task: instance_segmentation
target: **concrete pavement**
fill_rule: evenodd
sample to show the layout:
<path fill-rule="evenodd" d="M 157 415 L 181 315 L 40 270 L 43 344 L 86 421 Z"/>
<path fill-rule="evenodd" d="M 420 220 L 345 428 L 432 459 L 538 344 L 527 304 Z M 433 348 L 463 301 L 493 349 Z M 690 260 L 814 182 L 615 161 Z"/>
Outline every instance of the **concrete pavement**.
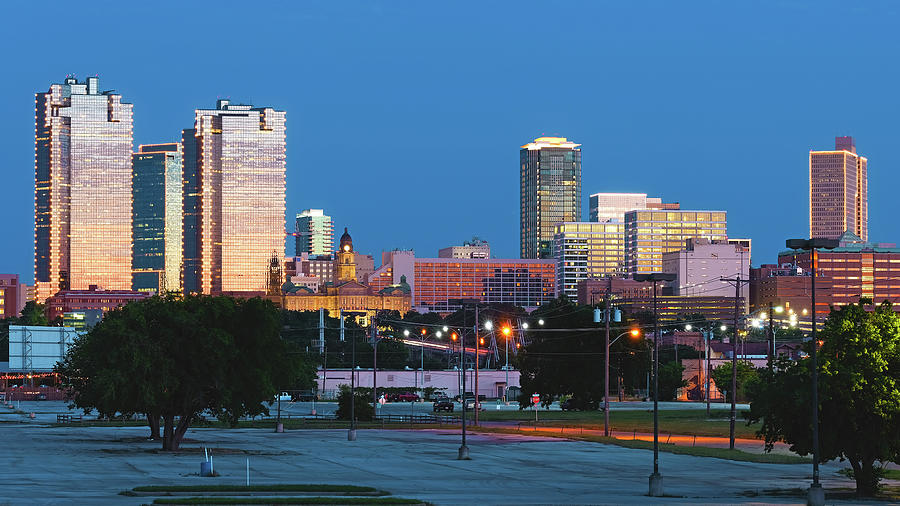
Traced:
<path fill-rule="evenodd" d="M 159 443 L 146 440 L 146 427 L 47 427 L 36 424 L 1 424 L 0 429 L 6 460 L 0 503 L 25 504 L 138 504 L 148 500 L 115 495 L 120 491 L 141 485 L 244 483 L 246 459 L 250 459 L 251 483 L 325 483 L 367 485 L 385 489 L 397 496 L 418 498 L 439 504 L 573 504 L 688 504 L 771 503 L 803 504 L 803 498 L 747 497 L 745 491 L 806 487 L 809 481 L 810 466 L 758 464 L 662 453 L 660 459 L 666 492 L 673 497 L 647 498 L 647 478 L 651 470 L 652 452 L 599 444 L 523 435 L 469 435 L 472 461 L 455 461 L 459 440 L 459 430 L 404 431 L 400 430 L 360 430 L 357 442 L 347 442 L 345 430 L 299 430 L 278 434 L 264 429 L 189 429 L 183 451 L 177 454 L 158 452 Z M 827 464 L 822 467 L 825 487 L 852 486 L 852 481 L 835 473 L 842 465 Z M 203 445 L 211 449 L 218 478 L 200 478 L 198 474 Z"/>

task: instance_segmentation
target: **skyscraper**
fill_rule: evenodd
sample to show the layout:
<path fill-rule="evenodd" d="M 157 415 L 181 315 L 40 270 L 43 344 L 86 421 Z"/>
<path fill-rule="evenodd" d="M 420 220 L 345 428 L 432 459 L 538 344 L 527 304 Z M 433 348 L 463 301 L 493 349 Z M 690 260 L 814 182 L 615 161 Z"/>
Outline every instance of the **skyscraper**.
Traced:
<path fill-rule="evenodd" d="M 267 291 L 269 263 L 272 257 L 284 258 L 285 216 L 285 113 L 273 109 L 231 104 L 226 100 L 218 100 L 216 110 L 196 110 L 194 128 L 183 131 L 184 233 L 184 291 L 188 293 L 263 292 Z"/>
<path fill-rule="evenodd" d="M 867 196 L 867 159 L 857 154 L 854 139 L 848 136 L 835 138 L 835 149 L 831 151 L 810 151 L 809 160 L 810 199 L 809 203 L 810 221 L 810 237 L 823 237 L 837 239 L 846 231 L 852 232 L 863 240 L 867 240 L 867 223 L 868 219 Z"/>
<path fill-rule="evenodd" d="M 541 137 L 521 147 L 520 154 L 520 256 L 524 259 L 551 258 L 551 253 L 554 234 L 554 227 L 557 223 L 581 221 L 581 153 L 580 144 L 574 143 L 563 137 Z"/>
<path fill-rule="evenodd" d="M 132 231 L 131 224 L 132 202 L 132 179 L 131 158 L 133 143 L 132 104 L 122 102 L 121 95 L 99 89 L 99 77 L 88 77 L 84 83 L 68 76 L 62 84 L 52 84 L 47 92 L 35 95 L 35 276 L 37 300 L 42 301 L 62 289 L 86 289 L 92 284 L 108 289 L 131 289 Z"/>
<path fill-rule="evenodd" d="M 330 255 L 333 251 L 333 224 L 331 216 L 324 215 L 324 209 L 307 209 L 296 215 L 296 225 L 295 256 L 300 256 L 303 252 L 312 255 Z"/>
<path fill-rule="evenodd" d="M 182 164 L 181 144 L 177 143 L 140 145 L 138 151 L 132 155 L 133 175 L 133 231 L 132 290 L 159 292 L 180 291 L 180 284 L 183 233 Z"/>

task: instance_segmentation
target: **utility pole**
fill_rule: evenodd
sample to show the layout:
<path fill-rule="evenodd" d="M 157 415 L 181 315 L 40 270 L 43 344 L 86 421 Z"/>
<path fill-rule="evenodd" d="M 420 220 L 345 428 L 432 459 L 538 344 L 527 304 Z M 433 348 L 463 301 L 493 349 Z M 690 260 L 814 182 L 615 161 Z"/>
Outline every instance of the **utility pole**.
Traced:
<path fill-rule="evenodd" d="M 605 358 L 604 391 L 604 433 L 605 437 L 609 437 L 609 382 L 610 348 L 610 310 L 611 282 L 612 278 L 609 277 L 605 298 Z"/>
<path fill-rule="evenodd" d="M 478 427 L 479 421 L 479 412 L 480 404 L 478 394 L 478 382 L 479 362 L 479 358 L 478 354 L 479 350 L 479 337 L 478 333 L 480 324 L 479 322 L 478 305 L 476 302 L 475 307 L 475 322 L 474 326 L 475 332 L 475 354 L 474 389 L 475 401 L 474 406 L 475 410 L 474 417 L 474 425 Z"/>
<path fill-rule="evenodd" d="M 378 406 L 377 385 L 377 347 L 379 340 L 377 337 L 377 332 L 376 328 L 375 317 L 373 316 L 370 330 L 373 347 L 373 410 L 377 411 Z"/>
<path fill-rule="evenodd" d="M 750 280 L 741 278 L 739 275 L 734 278 L 719 278 L 723 281 L 734 283 L 735 289 L 734 327 L 733 331 L 732 354 L 732 370 L 731 393 L 730 432 L 729 448 L 733 450 L 735 445 L 736 402 L 737 351 L 738 351 L 737 345 L 739 337 L 738 331 L 740 298 L 740 288 L 742 283 L 749 283 Z"/>

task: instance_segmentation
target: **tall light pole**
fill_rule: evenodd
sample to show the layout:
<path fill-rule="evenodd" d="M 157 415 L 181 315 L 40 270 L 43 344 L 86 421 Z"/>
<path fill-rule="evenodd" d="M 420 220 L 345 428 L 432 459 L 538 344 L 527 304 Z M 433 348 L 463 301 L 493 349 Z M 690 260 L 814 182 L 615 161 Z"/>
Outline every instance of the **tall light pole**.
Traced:
<path fill-rule="evenodd" d="M 655 497 L 663 496 L 663 482 L 661 474 L 659 473 L 658 458 L 659 453 L 658 434 L 658 392 L 659 338 L 658 315 L 657 299 L 658 283 L 674 281 L 676 277 L 676 274 L 664 273 L 650 273 L 648 274 L 633 274 L 633 280 L 641 282 L 648 281 L 653 283 L 654 330 L 654 352 L 653 371 L 654 381 L 653 396 L 654 408 L 653 412 L 654 432 L 654 453 L 653 472 L 649 478 L 649 495 Z"/>
<path fill-rule="evenodd" d="M 505 353 L 506 357 L 505 361 L 506 363 L 504 368 L 506 375 L 504 390 L 503 401 L 508 404 L 507 393 L 508 395 L 509 371 L 509 339 L 511 332 L 510 326 L 505 326 L 502 330 L 505 340 Z"/>
<path fill-rule="evenodd" d="M 816 337 L 817 315 L 815 299 L 816 295 L 815 286 L 815 281 L 817 274 L 817 249 L 833 249 L 839 246 L 839 241 L 834 239 L 820 238 L 812 238 L 808 239 L 790 239 L 786 241 L 786 246 L 793 250 L 810 250 L 811 280 L 811 319 L 812 323 L 811 340 L 812 392 L 813 462 L 813 481 L 809 489 L 807 497 L 807 504 L 814 506 L 824 505 L 824 491 L 819 481 L 819 456 L 818 389 L 817 352 L 818 342 Z"/>
<path fill-rule="evenodd" d="M 464 362 L 465 344 L 465 322 L 466 308 L 470 305 L 475 306 L 475 322 L 472 328 L 476 342 L 478 338 L 478 304 L 480 301 L 476 299 L 449 299 L 448 303 L 462 306 L 463 310 L 464 322 L 459 334 L 460 342 L 460 358 L 462 381 L 461 389 L 462 415 L 461 445 L 459 449 L 457 459 L 460 460 L 470 460 L 469 449 L 466 443 L 466 410 L 465 387 L 465 366 Z M 476 407 L 477 405 L 477 396 L 476 398 Z"/>

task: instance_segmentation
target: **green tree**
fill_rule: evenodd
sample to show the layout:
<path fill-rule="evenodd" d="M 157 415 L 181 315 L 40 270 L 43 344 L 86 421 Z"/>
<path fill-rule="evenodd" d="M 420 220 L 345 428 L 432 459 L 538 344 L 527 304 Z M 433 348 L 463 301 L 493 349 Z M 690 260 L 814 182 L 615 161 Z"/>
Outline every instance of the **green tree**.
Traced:
<path fill-rule="evenodd" d="M 736 369 L 737 401 L 744 400 L 748 397 L 745 392 L 745 387 L 758 379 L 759 371 L 748 361 L 738 360 Z M 732 370 L 732 364 L 728 362 L 715 367 L 712 371 L 711 376 L 715 384 L 716 388 L 724 394 L 727 402 L 731 402 Z"/>
<path fill-rule="evenodd" d="M 886 302 L 868 313 L 863 305 L 851 305 L 832 311 L 819 336 L 822 344 L 818 353 L 819 435 L 820 461 L 825 462 L 837 458 L 850 461 L 859 496 L 873 496 L 878 490 L 881 469 L 875 462 L 900 462 L 900 318 Z M 785 441 L 793 451 L 805 456 L 812 453 L 811 406 L 812 362 L 807 359 L 791 362 L 782 358 L 777 362 L 773 372 L 763 371 L 761 378 L 747 390 L 752 404 L 747 418 L 750 423 L 761 422 L 759 433 L 766 440 L 766 449 L 770 451 L 776 441 Z"/>
<path fill-rule="evenodd" d="M 670 401 L 674 400 L 678 389 L 687 386 L 687 381 L 683 379 L 683 372 L 685 368 L 681 363 L 672 361 L 659 366 L 659 401 Z"/>
<path fill-rule="evenodd" d="M 37 326 L 48 326 L 50 323 L 46 315 L 46 306 L 43 304 L 39 304 L 34 301 L 27 301 L 20 314 L 21 315 L 14 324 L 20 325 Z"/>
<path fill-rule="evenodd" d="M 357 389 L 354 398 L 354 416 L 357 421 L 370 421 L 374 419 L 375 413 L 373 405 L 371 403 L 371 389 Z M 342 420 L 350 420 L 351 403 L 351 391 L 349 385 L 340 385 L 338 397 L 338 407 L 335 414 L 336 418 Z"/>
<path fill-rule="evenodd" d="M 163 421 L 162 448 L 176 451 L 192 421 L 205 410 L 234 422 L 240 416 L 267 413 L 266 401 L 270 401 L 284 382 L 291 383 L 301 372 L 302 357 L 293 353 L 279 335 L 280 320 L 277 308 L 271 302 L 260 299 L 241 300 L 228 297 L 191 296 L 183 298 L 170 295 L 131 303 L 107 313 L 104 319 L 88 333 L 76 339 L 63 360 L 55 370 L 74 405 L 88 412 L 94 408 L 103 416 L 140 413 L 147 416 L 153 434 L 158 435 L 159 419 Z"/>
<path fill-rule="evenodd" d="M 602 328 L 593 322 L 593 308 L 589 306 L 579 306 L 561 297 L 534 311 L 531 319 L 542 318 L 545 322 L 544 331 L 529 333 L 531 342 L 517 354 L 516 363 L 520 371 L 522 394 L 519 399 L 521 408 L 531 407 L 531 394 L 540 393 L 542 405 L 549 405 L 555 397 L 568 394 L 573 396 L 579 404 L 590 406 L 598 404 L 603 398 L 605 343 Z M 610 394 L 614 394 L 617 375 L 622 371 L 627 385 L 642 382 L 648 366 L 647 341 L 624 335 L 610 348 Z M 623 322 L 611 328 L 611 339 L 628 330 L 630 326 L 628 317 L 623 317 Z"/>

